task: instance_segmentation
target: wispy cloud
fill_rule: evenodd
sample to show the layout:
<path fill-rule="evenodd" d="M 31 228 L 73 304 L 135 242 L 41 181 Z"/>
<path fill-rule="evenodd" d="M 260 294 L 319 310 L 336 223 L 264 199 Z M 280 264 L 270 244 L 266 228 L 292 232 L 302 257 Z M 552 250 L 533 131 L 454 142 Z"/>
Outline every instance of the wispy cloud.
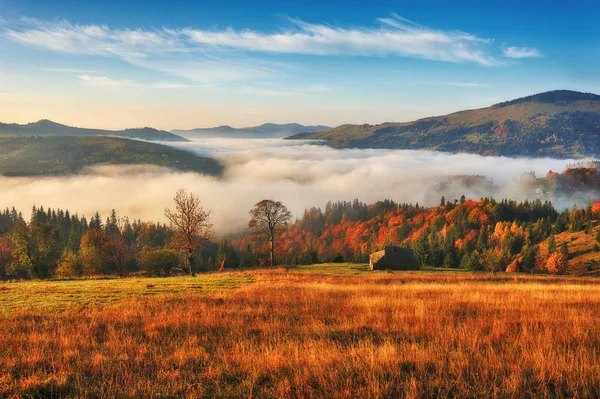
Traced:
<path fill-rule="evenodd" d="M 454 81 L 443 81 L 427 80 L 425 81 L 414 81 L 413 83 L 421 84 L 425 85 L 444 86 L 454 87 L 471 88 L 479 88 L 488 87 L 488 85 L 483 83 L 474 82 Z"/>
<path fill-rule="evenodd" d="M 536 58 L 544 56 L 538 48 L 520 47 L 509 47 L 504 50 L 504 55 L 509 58 L 517 59 L 530 58 Z"/>
<path fill-rule="evenodd" d="M 373 56 L 393 55 L 451 62 L 473 62 L 484 65 L 497 65 L 498 61 L 488 53 L 486 46 L 492 41 L 463 32 L 437 30 L 422 26 L 394 14 L 391 18 L 378 19 L 379 25 L 375 27 L 357 27 L 349 28 L 338 26 L 308 23 L 297 19 L 291 19 L 293 27 L 287 31 L 276 33 L 265 33 L 249 30 L 236 31 L 231 29 L 216 31 L 185 29 L 181 31 L 195 43 L 205 46 L 228 48 L 254 52 L 265 52 L 289 54 L 330 55 Z"/>
<path fill-rule="evenodd" d="M 47 22 L 25 18 L 18 24 L 9 28 L 4 28 L 3 36 L 13 41 L 32 47 L 40 48 L 61 53 L 117 58 L 136 66 L 203 83 L 222 82 L 258 78 L 273 77 L 276 73 L 258 60 L 243 62 L 225 58 L 231 54 L 210 53 L 191 41 L 183 30 L 159 29 L 154 30 L 132 29 L 112 29 L 105 25 L 85 25 L 73 24 L 67 21 Z"/>
<path fill-rule="evenodd" d="M 246 86 L 241 89 L 242 92 L 266 96 L 285 97 L 290 96 L 307 96 L 331 92 L 331 87 L 320 85 L 308 85 L 306 86 L 292 87 L 285 89 L 278 89 L 269 87 L 253 86 Z"/>
<path fill-rule="evenodd" d="M 173 83 L 143 83 L 133 82 L 129 80 L 116 80 L 103 76 L 82 75 L 78 75 L 78 79 L 85 83 L 98 88 L 107 89 L 129 89 L 138 88 L 161 89 L 176 89 L 193 87 L 192 85 Z"/>
<path fill-rule="evenodd" d="M 390 17 L 377 19 L 371 26 L 348 26 L 311 23 L 291 18 L 286 19 L 288 27 L 276 32 L 231 29 L 209 30 L 191 28 L 125 29 L 115 29 L 105 25 L 86 25 L 74 24 L 68 21 L 48 22 L 25 18 L 19 22 L 2 24 L 0 34 L 12 41 L 32 47 L 63 53 L 117 58 L 135 66 L 162 72 L 204 84 L 245 80 L 268 79 L 286 74 L 285 68 L 275 64 L 272 57 L 264 57 L 265 53 L 322 56 L 391 57 L 405 57 L 456 63 L 472 63 L 485 66 L 505 65 L 500 49 L 494 46 L 494 40 L 461 31 L 436 29 L 421 25 L 393 13 Z M 504 57 L 521 58 L 542 56 L 538 49 L 520 47 L 509 47 L 504 50 Z M 50 71 L 91 75 L 93 71 L 81 71 L 69 68 L 49 68 Z"/>
<path fill-rule="evenodd" d="M 89 74 L 97 72 L 94 70 L 87 70 L 72 68 L 45 68 L 42 70 L 49 72 L 63 73 L 80 74 Z"/>

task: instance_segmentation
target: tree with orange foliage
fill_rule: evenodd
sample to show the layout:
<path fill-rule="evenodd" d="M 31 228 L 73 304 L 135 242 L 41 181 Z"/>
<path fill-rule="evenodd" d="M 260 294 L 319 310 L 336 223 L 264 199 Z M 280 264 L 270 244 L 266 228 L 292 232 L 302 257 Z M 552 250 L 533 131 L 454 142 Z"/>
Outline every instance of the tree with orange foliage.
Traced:
<path fill-rule="evenodd" d="M 551 273 L 556 274 L 560 274 L 564 273 L 567 269 L 568 265 L 567 260 L 567 256 L 560 252 L 555 252 L 550 255 L 546 261 L 546 270 Z"/>
<path fill-rule="evenodd" d="M 600 219 L 600 200 L 592 205 L 592 213 L 595 219 Z"/>
<path fill-rule="evenodd" d="M 195 276 L 194 266 L 194 262 L 196 251 L 200 248 L 208 241 L 214 237 L 210 220 L 210 210 L 205 210 L 202 205 L 199 198 L 192 193 L 188 194 L 185 189 L 178 190 L 174 199 L 175 205 L 175 211 L 165 208 L 165 215 L 170 222 L 176 227 L 177 232 L 173 238 L 173 242 L 183 251 L 186 253 L 189 265 L 189 272 L 191 276 Z"/>
<path fill-rule="evenodd" d="M 278 230 L 290 220 L 292 215 L 285 205 L 280 202 L 266 199 L 255 204 L 254 208 L 250 210 L 251 219 L 248 223 L 248 227 L 268 237 L 270 245 L 270 262 L 271 266 L 275 266 L 275 238 Z"/>

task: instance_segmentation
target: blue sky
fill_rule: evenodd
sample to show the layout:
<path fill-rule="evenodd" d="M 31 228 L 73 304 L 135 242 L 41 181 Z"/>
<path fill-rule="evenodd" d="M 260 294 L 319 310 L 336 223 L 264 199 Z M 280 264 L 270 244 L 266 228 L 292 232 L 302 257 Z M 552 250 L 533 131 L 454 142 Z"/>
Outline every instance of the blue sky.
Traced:
<path fill-rule="evenodd" d="M 202 127 L 221 125 L 246 126 L 267 122 L 339 125 L 343 123 L 378 123 L 386 121 L 404 121 L 470 108 L 475 108 L 542 91 L 565 88 L 599 93 L 600 85 L 597 67 L 600 61 L 600 5 L 591 1 L 570 2 L 515 2 L 380 1 L 373 4 L 355 1 L 283 2 L 268 1 L 170 2 L 146 1 L 54 1 L 0 0 L 0 121 L 24 123 L 45 118 L 72 125 L 111 128 L 150 126 L 166 129 Z"/>

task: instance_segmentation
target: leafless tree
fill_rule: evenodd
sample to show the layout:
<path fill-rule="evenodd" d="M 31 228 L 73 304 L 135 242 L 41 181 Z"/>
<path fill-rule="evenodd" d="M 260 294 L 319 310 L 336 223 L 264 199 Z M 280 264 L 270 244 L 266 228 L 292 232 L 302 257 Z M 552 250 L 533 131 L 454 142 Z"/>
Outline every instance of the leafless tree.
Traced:
<path fill-rule="evenodd" d="M 250 211 L 251 219 L 248 224 L 249 227 L 268 237 L 270 244 L 270 260 L 271 266 L 275 266 L 275 239 L 278 229 L 287 223 L 291 219 L 292 215 L 285 205 L 278 201 L 268 200 L 263 200 L 255 204 L 254 208 Z"/>
<path fill-rule="evenodd" d="M 183 189 L 178 190 L 174 199 L 175 205 L 175 212 L 165 207 L 165 215 L 172 224 L 177 229 L 177 233 L 174 238 L 177 244 L 186 255 L 189 263 L 189 274 L 195 276 L 194 265 L 194 260 L 197 249 L 202 247 L 205 242 L 213 238 L 212 224 L 210 222 L 210 211 L 203 208 L 199 198 Z"/>

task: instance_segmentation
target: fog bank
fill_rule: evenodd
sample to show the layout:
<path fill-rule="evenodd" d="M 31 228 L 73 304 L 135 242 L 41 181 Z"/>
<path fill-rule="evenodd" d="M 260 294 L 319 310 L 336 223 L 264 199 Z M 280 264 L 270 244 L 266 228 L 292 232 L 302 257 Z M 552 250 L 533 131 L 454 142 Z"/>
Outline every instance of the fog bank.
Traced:
<path fill-rule="evenodd" d="M 119 215 L 146 220 L 165 221 L 163 209 L 172 205 L 172 199 L 177 189 L 184 188 L 199 196 L 206 207 L 211 208 L 216 232 L 222 234 L 233 232 L 245 226 L 248 219 L 248 212 L 254 203 L 265 198 L 280 200 L 289 207 L 295 216 L 301 216 L 304 209 L 311 206 L 324 207 L 327 201 L 358 199 L 368 203 L 390 198 L 398 202 L 417 202 L 423 205 L 437 205 L 443 194 L 450 201 L 463 195 L 472 198 L 491 196 L 498 198 L 508 197 L 518 200 L 535 198 L 538 194 L 527 189 L 521 177 L 525 172 L 533 171 L 540 177 L 550 170 L 561 171 L 574 160 L 485 157 L 469 154 L 451 154 L 431 151 L 355 149 L 337 150 L 324 146 L 295 141 L 238 139 L 207 139 L 186 143 L 169 144 L 192 152 L 217 158 L 226 166 L 224 175 L 219 178 L 180 172 L 153 166 L 98 166 L 86 169 L 81 174 L 67 177 L 22 178 L 0 177 L 0 207 L 15 206 L 28 217 L 31 206 L 58 207 L 89 216 L 97 210 L 105 217 L 114 207 Z M 452 177 L 458 175 L 480 175 L 484 177 L 474 183 Z M 559 206 L 571 206 L 574 199 L 561 199 Z"/>

